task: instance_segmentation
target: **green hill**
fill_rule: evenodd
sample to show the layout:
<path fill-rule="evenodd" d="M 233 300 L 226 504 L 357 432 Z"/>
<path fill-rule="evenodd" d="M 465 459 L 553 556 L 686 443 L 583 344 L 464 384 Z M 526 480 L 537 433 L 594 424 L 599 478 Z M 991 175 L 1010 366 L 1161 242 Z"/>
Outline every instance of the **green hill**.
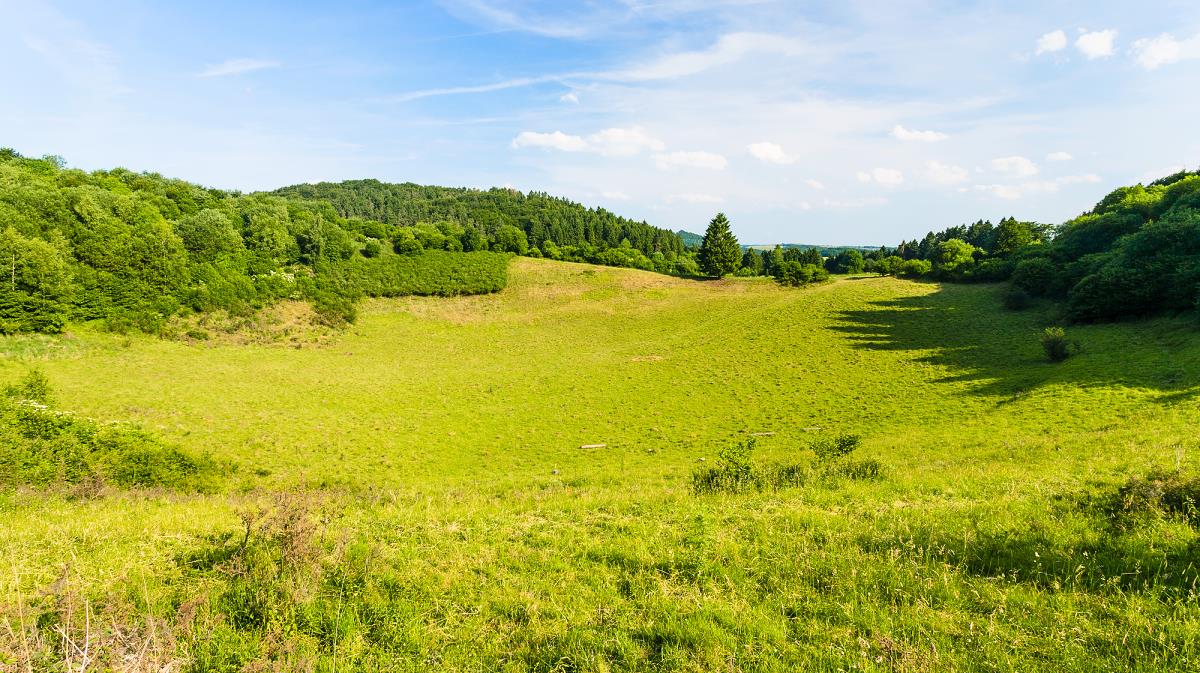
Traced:
<path fill-rule="evenodd" d="M 658 670 L 1170 671 L 1194 669 L 1200 640 L 1194 505 L 1200 457 L 1194 449 L 1200 419 L 1200 339 L 1190 319 L 1072 327 L 1082 350 L 1062 364 L 1046 363 L 1036 334 L 1057 317 L 1051 304 L 1006 312 L 999 285 L 917 283 L 885 277 L 843 279 L 797 291 L 758 278 L 697 282 L 631 270 L 517 258 L 505 290 L 478 297 L 370 300 L 354 328 L 302 348 L 236 344 L 229 335 L 196 344 L 73 328 L 70 335 L 0 337 L 0 375 L 6 383 L 41 367 L 59 408 L 77 417 L 137 423 L 169 447 L 233 464 L 217 493 L 182 493 L 72 477 L 56 489 L 8 483 L 0 493 L 0 603 L 11 630 L 0 630 L 0 660 L 50 671 L 86 641 L 96 669 L 122 669 L 135 656 L 143 670 Z M 20 421 L 29 438 L 0 445 L 0 468 L 33 464 L 26 452 L 68 458 L 81 446 L 49 425 Z M 110 439 L 106 453 L 135 466 L 158 455 Z M 715 467 L 728 490 L 697 492 L 693 479 Z M 827 448 L 846 432 L 861 435 L 861 446 L 839 459 Z M 61 417 L 17 404 L 13 418 L 40 421 Z M 754 439 L 749 456 L 730 449 Z"/>

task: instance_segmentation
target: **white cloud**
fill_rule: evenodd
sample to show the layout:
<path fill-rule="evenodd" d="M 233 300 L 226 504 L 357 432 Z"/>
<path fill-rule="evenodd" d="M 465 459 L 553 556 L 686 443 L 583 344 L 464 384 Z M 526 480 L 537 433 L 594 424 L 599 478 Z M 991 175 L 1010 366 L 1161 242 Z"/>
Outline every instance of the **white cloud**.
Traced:
<path fill-rule="evenodd" d="M 668 170 L 679 167 L 702 168 L 712 170 L 723 170 L 729 165 L 725 157 L 719 154 L 701 151 L 678 151 L 680 152 L 663 153 L 654 155 L 656 165 L 663 170 Z"/>
<path fill-rule="evenodd" d="M 974 190 L 988 193 L 998 198 L 1009 200 L 1015 200 L 1031 195 L 1050 194 L 1058 192 L 1060 187 L 1065 185 L 1094 184 L 1103 181 L 1100 176 L 1093 174 L 1083 174 L 1081 175 L 1069 175 L 1046 181 L 1029 181 L 1013 184 L 995 184 L 975 185 Z"/>
<path fill-rule="evenodd" d="M 1073 159 L 1073 157 L 1070 153 L 1063 151 L 1058 151 L 1047 154 L 1046 159 L 1048 161 L 1056 162 L 1069 161 Z"/>
<path fill-rule="evenodd" d="M 1060 51 L 1066 47 L 1068 41 L 1065 32 L 1061 30 L 1055 30 L 1040 37 L 1037 43 L 1037 48 L 1036 53 L 1039 55 L 1045 53 Z"/>
<path fill-rule="evenodd" d="M 1027 158 L 1020 156 L 1013 156 L 993 159 L 990 166 L 995 170 L 1015 178 L 1022 178 L 1031 176 L 1037 174 L 1039 170 L 1035 163 Z"/>
<path fill-rule="evenodd" d="M 953 165 L 943 164 L 935 160 L 931 160 L 926 163 L 925 177 L 930 182 L 941 185 L 952 185 L 961 183 L 969 180 L 969 171 L 965 168 Z"/>
<path fill-rule="evenodd" d="M 922 131 L 908 129 L 901 125 L 897 125 L 891 130 L 891 135 L 896 138 L 903 141 L 937 142 L 948 138 L 946 134 L 930 130 Z"/>
<path fill-rule="evenodd" d="M 748 145 L 747 149 L 751 155 L 760 160 L 765 162 L 783 165 L 795 163 L 796 158 L 786 153 L 780 145 L 768 142 L 761 142 Z"/>
<path fill-rule="evenodd" d="M 1106 30 L 1083 33 L 1075 42 L 1076 49 L 1090 60 L 1110 56 L 1114 54 L 1114 42 L 1117 34 L 1117 30 L 1110 29 Z"/>
<path fill-rule="evenodd" d="M 851 209 L 882 205 L 888 204 L 888 199 L 881 197 L 867 197 L 869 198 L 845 200 L 829 199 L 824 200 L 823 205 L 829 208 L 840 209 Z"/>
<path fill-rule="evenodd" d="M 1189 39 L 1181 40 L 1176 39 L 1173 35 L 1165 33 L 1157 37 L 1141 39 L 1134 42 L 1133 49 L 1137 62 L 1148 70 L 1153 70 L 1163 65 L 1173 64 L 1185 60 L 1200 59 L 1200 34 Z"/>
<path fill-rule="evenodd" d="M 534 147 L 570 152 L 589 152 L 611 157 L 626 157 L 635 155 L 644 150 L 661 151 L 666 147 L 662 142 L 648 135 L 643 129 L 637 126 L 628 128 L 610 128 L 591 134 L 586 137 L 566 134 L 559 131 L 548 133 L 525 131 L 521 133 L 512 141 L 511 146 L 516 149 Z"/>
<path fill-rule="evenodd" d="M 815 190 L 822 191 L 826 189 L 826 185 L 818 180 L 812 179 L 808 179 L 804 181 L 808 186 Z"/>
<path fill-rule="evenodd" d="M 588 136 L 587 140 L 591 147 L 601 154 L 607 156 L 631 156 L 637 154 L 643 150 L 658 151 L 665 149 L 664 143 L 659 140 L 648 135 L 642 128 L 635 126 L 628 128 L 611 128 L 603 130 Z"/>
<path fill-rule="evenodd" d="M 713 46 L 704 50 L 669 54 L 646 63 L 611 72 L 597 74 L 597 78 L 624 81 L 643 81 L 673 79 L 694 75 L 719 66 L 733 63 L 752 53 L 763 53 L 780 56 L 795 57 L 805 53 L 804 45 L 795 39 L 770 34 L 741 32 L 722 35 Z"/>
<path fill-rule="evenodd" d="M 1092 184 L 1101 182 L 1102 178 L 1098 175 L 1089 173 L 1090 174 L 1072 175 L 1059 177 L 1055 180 L 1056 184 L 1062 185 L 1081 184 Z"/>
<path fill-rule="evenodd" d="M 856 177 L 859 182 L 866 183 L 874 182 L 884 186 L 898 186 L 904 182 L 904 176 L 902 172 L 896 169 L 890 168 L 882 168 L 876 167 L 869 172 L 863 171 L 856 172 Z"/>
<path fill-rule="evenodd" d="M 574 92 L 569 92 L 563 95 L 558 99 L 562 102 L 573 104 L 578 104 L 579 100 L 578 95 Z"/>
<path fill-rule="evenodd" d="M 680 193 L 667 195 L 665 199 L 667 203 L 684 202 L 698 204 L 715 204 L 722 203 L 724 199 L 718 196 L 702 193 Z"/>
<path fill-rule="evenodd" d="M 807 211 L 812 209 L 812 204 L 806 201 L 803 201 L 798 204 L 799 209 L 802 210 Z"/>
<path fill-rule="evenodd" d="M 264 69 L 276 68 L 282 65 L 279 61 L 248 58 L 233 58 L 218 64 L 210 65 L 196 75 L 200 77 L 205 78 L 236 75 Z"/>
<path fill-rule="evenodd" d="M 587 141 L 580 136 L 565 134 L 559 131 L 546 133 L 523 131 L 510 143 L 513 148 L 537 147 L 570 152 L 581 152 L 589 149 Z"/>
<path fill-rule="evenodd" d="M 627 194 L 623 192 L 619 191 L 606 191 L 602 193 L 603 198 L 614 200 L 623 200 L 621 201 L 629 200 L 631 197 Z"/>

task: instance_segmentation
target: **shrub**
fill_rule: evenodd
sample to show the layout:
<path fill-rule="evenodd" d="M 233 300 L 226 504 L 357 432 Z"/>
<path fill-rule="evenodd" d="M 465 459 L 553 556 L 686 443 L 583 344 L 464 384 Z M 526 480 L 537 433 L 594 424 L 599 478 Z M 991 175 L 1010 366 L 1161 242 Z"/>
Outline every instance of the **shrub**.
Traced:
<path fill-rule="evenodd" d="M 1109 516 L 1118 521 L 1140 515 L 1163 516 L 1178 516 L 1194 527 L 1200 527 L 1200 476 L 1186 475 L 1178 470 L 1165 470 L 1158 469 L 1150 471 L 1145 477 L 1132 477 L 1107 498 L 1105 510 Z"/>
<path fill-rule="evenodd" d="M 738 493 L 748 490 L 760 490 L 762 481 L 755 472 L 750 459 L 757 442 L 752 438 L 744 442 L 732 445 L 720 451 L 716 465 L 699 469 L 693 472 L 693 490 L 696 494 L 722 492 Z"/>
<path fill-rule="evenodd" d="M 897 272 L 898 275 L 911 278 L 926 275 L 930 273 L 932 269 L 932 263 L 927 260 L 911 259 L 903 262 Z"/>
<path fill-rule="evenodd" d="M 121 487 L 163 487 L 184 490 L 211 490 L 216 487 L 221 466 L 209 458 L 191 456 L 132 425 L 101 425 L 87 419 L 51 408 L 48 403 L 54 398 L 48 382 L 40 372 L 32 371 L 19 384 L 7 386 L 0 401 L 0 486 L 26 485 L 44 487 L 110 483 Z"/>
<path fill-rule="evenodd" d="M 1042 333 L 1040 339 L 1042 346 L 1048 360 L 1052 362 L 1060 362 L 1070 357 L 1074 345 L 1068 341 L 1064 328 L 1058 327 L 1048 327 Z"/>
<path fill-rule="evenodd" d="M 1059 273 L 1053 262 L 1043 257 L 1034 257 L 1017 263 L 1012 272 L 1011 279 L 1013 286 L 1022 290 L 1033 296 L 1040 296 L 1053 295 L 1059 293 Z"/>
<path fill-rule="evenodd" d="M 822 437 L 813 442 L 809 447 L 814 453 L 819 463 L 828 463 L 846 456 L 855 451 L 861 443 L 861 439 L 858 435 L 843 434 L 831 437 Z"/>
<path fill-rule="evenodd" d="M 369 259 L 358 258 L 345 261 L 329 268 L 326 274 L 338 287 L 372 297 L 391 297 L 412 295 L 433 296 L 453 296 L 491 293 L 503 289 L 507 282 L 508 254 L 489 252 L 459 253 L 440 251 L 429 251 L 418 255 L 392 255 Z"/>

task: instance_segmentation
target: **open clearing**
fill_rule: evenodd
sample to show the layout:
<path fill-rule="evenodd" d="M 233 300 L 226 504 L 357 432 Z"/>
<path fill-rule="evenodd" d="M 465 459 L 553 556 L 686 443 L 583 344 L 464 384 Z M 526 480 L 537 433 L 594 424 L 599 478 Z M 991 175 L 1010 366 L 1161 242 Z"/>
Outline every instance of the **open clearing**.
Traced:
<path fill-rule="evenodd" d="M 272 659 L 324 670 L 1195 670 L 1200 668 L 1197 531 L 1179 520 L 1157 519 L 1115 528 L 1092 502 L 1153 467 L 1200 467 L 1200 339 L 1194 321 L 1175 319 L 1070 328 L 1083 351 L 1061 365 L 1044 362 L 1036 334 L 1054 319 L 1050 307 L 1004 312 L 999 287 L 919 283 L 879 277 L 849 278 L 802 290 L 782 289 L 763 279 L 698 282 L 621 269 L 516 258 L 505 291 L 490 296 L 374 300 L 346 334 L 303 347 L 176 342 L 75 330 L 60 338 L 11 337 L 1 342 L 5 381 L 36 365 L 50 377 L 62 408 L 99 419 L 135 421 L 184 448 L 237 463 L 226 492 L 208 495 L 115 492 L 88 499 L 30 492 L 0 494 L 0 633 L 0 671 L 18 647 L 23 616 L 63 583 L 131 623 L 179 629 L 174 637 L 154 636 L 166 659 L 209 651 L 184 636 L 180 608 L 216 584 L 216 573 L 180 560 L 242 527 L 237 514 L 279 491 L 304 491 L 316 504 L 322 567 L 362 578 L 353 600 L 334 582 L 352 617 L 331 636 L 289 631 Z M 883 477 L 740 495 L 692 495 L 691 471 L 730 443 L 757 436 L 756 459 L 805 460 L 816 429 L 863 435 L 862 455 L 882 462 Z M 387 636 L 359 612 L 371 593 L 387 594 Z M 269 654 L 249 649 L 230 671 Z"/>

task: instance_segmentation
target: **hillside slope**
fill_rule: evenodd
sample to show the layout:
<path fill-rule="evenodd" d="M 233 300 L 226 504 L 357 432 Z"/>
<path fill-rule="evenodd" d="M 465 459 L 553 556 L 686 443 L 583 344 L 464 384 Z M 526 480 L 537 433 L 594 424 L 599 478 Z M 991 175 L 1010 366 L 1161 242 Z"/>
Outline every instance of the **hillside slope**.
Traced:
<path fill-rule="evenodd" d="M 995 285 L 945 285 L 860 277 L 793 291 L 759 278 L 698 282 L 630 270 L 517 258 L 507 287 L 497 294 L 447 299 L 410 298 L 368 301 L 356 327 L 322 346 L 301 349 L 173 342 L 82 331 L 67 337 L 4 337 L 0 375 L 11 380 L 35 362 L 55 386 L 61 407 L 99 418 L 137 421 L 176 444 L 240 464 L 223 494 L 182 497 L 112 491 L 95 500 L 54 492 L 1 493 L 0 604 L 21 607 L 16 639 L 0 630 L 0 654 L 21 662 L 23 641 L 57 659 L 55 623 L 81 638 L 85 597 L 94 623 L 123 626 L 91 634 L 97 657 L 149 651 L 159 664 L 205 669 L 282 668 L 442 670 L 756 670 L 1156 671 L 1195 669 L 1200 645 L 1194 554 L 1200 535 L 1187 516 L 1119 496 L 1155 467 L 1196 475 L 1195 429 L 1200 423 L 1200 341 L 1191 322 L 1167 319 L 1073 328 L 1083 352 L 1058 366 L 1044 361 L 1035 335 L 1053 317 L 1038 306 L 1017 315 L 1004 311 Z M 692 471 L 718 464 L 729 445 L 755 437 L 754 464 L 817 465 L 809 446 L 818 436 L 851 432 L 864 437 L 853 460 L 878 461 L 879 476 L 812 471 L 803 484 L 732 494 L 693 494 Z"/>

